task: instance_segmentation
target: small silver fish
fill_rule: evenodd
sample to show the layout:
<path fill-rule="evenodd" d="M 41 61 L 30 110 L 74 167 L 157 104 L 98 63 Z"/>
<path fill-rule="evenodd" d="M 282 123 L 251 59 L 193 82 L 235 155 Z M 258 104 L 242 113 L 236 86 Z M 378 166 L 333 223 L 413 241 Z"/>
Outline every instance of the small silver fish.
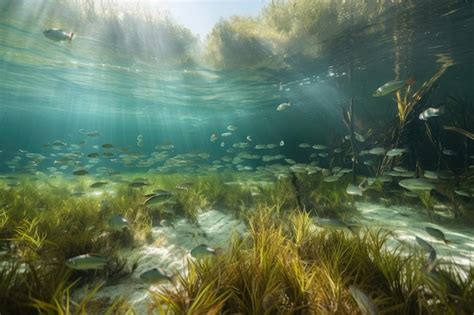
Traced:
<path fill-rule="evenodd" d="M 386 153 L 387 156 L 392 157 L 398 156 L 403 154 L 404 153 L 408 152 L 408 150 L 403 148 L 394 148 L 390 150 Z"/>
<path fill-rule="evenodd" d="M 73 171 L 73 174 L 77 176 L 81 176 L 89 174 L 87 173 L 89 172 L 85 169 L 80 168 L 82 169 L 77 169 Z"/>
<path fill-rule="evenodd" d="M 360 226 L 355 224 L 347 224 L 337 219 L 325 218 L 319 218 L 316 222 L 316 224 L 323 228 L 336 230 L 341 229 L 348 229 L 353 233 L 357 235 L 360 229 Z"/>
<path fill-rule="evenodd" d="M 96 182 L 90 185 L 89 187 L 92 188 L 99 188 L 104 186 L 108 184 L 108 182 L 102 181 L 98 181 L 100 182 Z"/>
<path fill-rule="evenodd" d="M 155 284 L 164 282 L 168 282 L 168 281 L 174 284 L 178 283 L 177 282 L 177 277 L 175 276 L 169 276 L 164 273 L 158 269 L 154 268 L 145 272 L 140 275 L 140 279 L 146 282 L 151 284 Z"/>
<path fill-rule="evenodd" d="M 424 111 L 419 115 L 419 119 L 422 120 L 426 121 L 430 118 L 439 116 L 443 114 L 444 114 L 444 107 L 442 106 L 438 108 L 429 108 Z"/>
<path fill-rule="evenodd" d="M 399 90 L 405 86 L 414 84 L 415 80 L 412 78 L 405 81 L 399 81 L 395 80 L 391 81 L 388 82 L 376 89 L 376 91 L 371 95 L 374 97 L 379 97 L 384 96 L 390 94 Z"/>
<path fill-rule="evenodd" d="M 409 178 L 411 179 L 406 179 L 399 181 L 399 185 L 402 187 L 414 192 L 425 191 L 430 191 L 433 189 L 435 189 L 435 185 L 432 183 L 426 180 L 419 178 Z"/>
<path fill-rule="evenodd" d="M 108 226 L 109 230 L 114 231 L 122 232 L 126 229 L 129 229 L 129 224 L 126 218 L 119 214 L 112 217 L 108 222 Z"/>
<path fill-rule="evenodd" d="M 443 149 L 442 153 L 445 155 L 450 156 L 456 156 L 457 154 L 456 152 L 450 149 Z"/>
<path fill-rule="evenodd" d="M 66 32 L 63 30 L 56 28 L 50 28 L 52 29 L 47 29 L 43 31 L 43 34 L 48 38 L 54 41 L 60 42 L 61 41 L 68 41 L 70 42 L 73 38 L 75 33 L 71 32 Z"/>
<path fill-rule="evenodd" d="M 422 270 L 424 270 L 428 272 L 432 271 L 435 267 L 436 265 L 437 253 L 434 249 L 430 251 L 429 254 L 428 258 L 425 264 L 422 268 Z"/>
<path fill-rule="evenodd" d="M 146 199 L 144 203 L 145 206 L 151 206 L 161 204 L 167 201 L 173 196 L 170 192 L 168 192 L 164 193 L 156 194 Z"/>
<path fill-rule="evenodd" d="M 79 270 L 99 270 L 104 268 L 107 263 L 107 259 L 103 257 L 97 255 L 89 254 L 84 254 L 71 258 L 66 261 L 66 266 L 72 269 Z"/>
<path fill-rule="evenodd" d="M 276 110 L 278 111 L 282 111 L 288 109 L 291 105 L 291 103 L 289 102 L 287 103 L 282 103 L 277 106 Z"/>
<path fill-rule="evenodd" d="M 190 251 L 191 256 L 195 258 L 201 258 L 219 255 L 221 253 L 221 249 L 214 249 L 204 244 L 202 244 L 194 248 Z"/>

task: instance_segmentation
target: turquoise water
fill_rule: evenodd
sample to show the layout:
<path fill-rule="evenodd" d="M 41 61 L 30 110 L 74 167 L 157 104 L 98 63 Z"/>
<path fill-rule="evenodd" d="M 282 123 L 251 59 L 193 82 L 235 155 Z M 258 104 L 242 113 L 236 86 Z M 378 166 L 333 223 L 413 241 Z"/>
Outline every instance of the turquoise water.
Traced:
<path fill-rule="evenodd" d="M 341 139 L 347 132 L 342 122 L 341 106 L 348 107 L 349 99 L 354 97 L 356 117 L 362 129 L 381 128 L 396 116 L 396 108 L 389 97 L 373 99 L 372 94 L 377 87 L 393 78 L 394 61 L 398 51 L 402 56 L 401 75 L 406 78 L 416 76 L 418 87 L 436 71 L 439 54 L 449 55 L 457 64 L 448 71 L 432 94 L 429 104 L 442 104 L 450 94 L 472 99 L 472 42 L 469 38 L 473 25 L 472 4 L 454 1 L 443 5 L 417 3 L 415 7 L 391 6 L 365 26 L 361 21 L 330 38 L 321 38 L 319 57 L 309 58 L 293 47 L 292 54 L 279 59 L 276 66 L 255 68 L 244 65 L 228 69 L 212 67 L 200 58 L 206 53 L 205 41 L 197 42 L 186 40 L 185 45 L 164 35 L 153 37 L 158 43 L 142 38 L 150 32 L 143 25 L 138 29 L 98 25 L 94 27 L 85 17 L 74 16 L 74 10 L 26 1 L 20 2 L 3 1 L 5 9 L 1 25 L 1 65 L 0 96 L 2 100 L 0 139 L 3 163 L 17 155 L 19 149 L 44 154 L 42 145 L 59 139 L 69 144 L 76 144 L 85 139 L 77 130 L 82 129 L 100 131 L 100 139 L 87 139 L 86 150 L 94 150 L 89 145 L 111 143 L 117 146 L 135 146 L 137 135 L 143 135 L 144 141 L 140 150 L 150 154 L 156 144 L 174 143 L 176 153 L 203 151 L 211 154 L 211 158 L 218 158 L 229 153 L 225 152 L 233 143 L 246 142 L 247 135 L 251 137 L 252 145 L 285 142 L 285 146 L 269 152 L 274 155 L 280 153 L 298 162 L 308 163 L 310 154 L 298 148 L 299 142 L 328 144 L 333 138 Z M 42 31 L 57 24 L 58 17 L 69 18 L 76 37 L 71 43 L 56 43 L 43 36 Z M 239 127 L 231 137 L 210 143 L 210 135 L 224 133 L 229 124 Z M 184 51 L 193 51 L 192 57 L 178 62 L 172 57 Z M 289 110 L 280 113 L 274 109 L 283 102 L 291 102 L 294 106 Z M 277 53 L 266 47 L 263 53 L 274 59 Z M 400 36 L 400 45 L 395 45 L 394 36 Z M 126 38 L 125 43 L 120 41 L 120 34 Z"/>

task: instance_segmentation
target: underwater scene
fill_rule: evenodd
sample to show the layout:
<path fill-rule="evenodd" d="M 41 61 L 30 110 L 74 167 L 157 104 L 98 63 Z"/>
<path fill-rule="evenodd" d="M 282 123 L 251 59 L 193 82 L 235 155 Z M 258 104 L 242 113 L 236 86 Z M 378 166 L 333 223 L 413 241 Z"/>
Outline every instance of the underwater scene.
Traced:
<path fill-rule="evenodd" d="M 0 314 L 470 314 L 474 314 L 474 4 L 472 0 L 165 0 L 0 0 Z"/>

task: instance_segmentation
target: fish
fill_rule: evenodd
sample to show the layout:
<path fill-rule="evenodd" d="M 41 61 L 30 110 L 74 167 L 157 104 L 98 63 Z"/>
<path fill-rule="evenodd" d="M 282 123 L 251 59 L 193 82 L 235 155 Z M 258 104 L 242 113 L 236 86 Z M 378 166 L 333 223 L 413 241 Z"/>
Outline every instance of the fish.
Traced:
<path fill-rule="evenodd" d="M 144 203 L 145 206 L 152 206 L 160 204 L 162 204 L 172 198 L 174 196 L 169 192 L 164 192 L 166 193 L 162 193 L 156 194 L 146 199 Z"/>
<path fill-rule="evenodd" d="M 362 135 L 356 132 L 354 132 L 355 139 L 359 142 L 363 143 L 364 142 L 366 141 L 366 138 Z"/>
<path fill-rule="evenodd" d="M 252 140 L 251 136 L 247 136 L 246 139 L 247 141 L 252 142 Z"/>
<path fill-rule="evenodd" d="M 129 224 L 126 218 L 125 219 L 122 215 L 118 214 L 109 219 L 107 223 L 108 225 L 108 229 L 112 231 L 116 231 L 121 232 L 125 230 L 126 229 L 130 229 Z"/>
<path fill-rule="evenodd" d="M 322 158 L 327 157 L 328 157 L 329 154 L 327 152 L 323 152 L 318 154 L 319 157 L 324 157 Z"/>
<path fill-rule="evenodd" d="M 319 144 L 316 144 L 312 146 L 313 149 L 318 150 L 323 150 L 327 149 L 327 146 Z"/>
<path fill-rule="evenodd" d="M 234 125 L 231 124 L 227 126 L 227 130 L 231 131 L 235 131 L 239 128 Z"/>
<path fill-rule="evenodd" d="M 100 135 L 101 134 L 97 131 L 91 131 L 86 134 L 88 137 L 96 137 Z"/>
<path fill-rule="evenodd" d="M 428 179 L 438 179 L 439 177 L 439 173 L 435 171 L 426 170 L 423 172 L 423 176 Z"/>
<path fill-rule="evenodd" d="M 439 240 L 442 240 L 445 244 L 449 244 L 451 242 L 447 240 L 444 233 L 440 230 L 435 228 L 429 227 L 425 227 L 425 231 L 431 236 Z"/>
<path fill-rule="evenodd" d="M 417 243 L 425 250 L 428 252 L 430 252 L 435 249 L 427 242 L 427 241 L 420 237 L 416 236 L 415 238 Z"/>
<path fill-rule="evenodd" d="M 311 147 L 310 144 L 306 143 L 302 143 L 298 145 L 298 147 L 303 148 L 310 148 Z"/>
<path fill-rule="evenodd" d="M 221 136 L 222 137 L 228 137 L 232 135 L 232 133 L 230 132 L 224 132 L 226 133 L 222 133 Z"/>
<path fill-rule="evenodd" d="M 360 187 L 353 184 L 349 183 L 347 187 L 346 188 L 346 193 L 350 195 L 356 195 L 361 196 L 363 195 L 363 191 Z"/>
<path fill-rule="evenodd" d="M 104 144 L 103 143 L 102 148 L 109 149 L 114 147 L 114 145 L 109 143 L 105 143 L 107 144 Z"/>
<path fill-rule="evenodd" d="M 422 270 L 428 271 L 428 272 L 432 271 L 435 267 L 436 265 L 437 253 L 435 249 L 431 249 L 433 250 L 429 251 L 429 255 L 426 261 L 424 267 L 423 265 Z"/>
<path fill-rule="evenodd" d="M 218 138 L 218 136 L 217 135 L 213 133 L 210 138 L 211 143 L 212 142 L 215 142 Z"/>
<path fill-rule="evenodd" d="M 147 283 L 151 284 L 155 284 L 169 281 L 175 285 L 177 284 L 177 277 L 175 276 L 169 276 L 164 273 L 158 269 L 154 268 L 145 272 L 140 275 L 140 279 Z"/>
<path fill-rule="evenodd" d="M 404 167 L 402 166 L 395 166 L 393 169 L 394 171 L 404 173 L 409 171 Z"/>
<path fill-rule="evenodd" d="M 369 154 L 376 155 L 385 155 L 386 153 L 386 152 L 385 148 L 381 147 L 377 147 L 373 148 L 369 150 Z"/>
<path fill-rule="evenodd" d="M 108 182 L 102 181 L 97 181 L 99 182 L 95 182 L 88 187 L 93 188 L 99 188 L 104 186 L 108 184 Z"/>
<path fill-rule="evenodd" d="M 454 150 L 448 149 L 443 149 L 442 153 L 445 155 L 450 156 L 456 156 L 457 154 Z"/>
<path fill-rule="evenodd" d="M 414 78 L 411 78 L 405 81 L 395 80 L 394 80 L 387 82 L 375 90 L 375 92 L 371 95 L 374 97 L 379 97 L 384 96 L 390 94 L 399 90 L 405 86 L 414 84 L 415 82 Z"/>
<path fill-rule="evenodd" d="M 444 114 L 445 108 L 444 110 L 444 106 L 442 106 L 438 108 L 429 108 L 425 110 L 421 113 L 419 115 L 419 119 L 422 120 L 426 121 L 430 118 L 439 116 L 443 114 Z"/>
<path fill-rule="evenodd" d="M 240 143 L 235 143 L 233 144 L 233 148 L 238 148 L 243 149 L 249 147 L 249 143 L 247 142 L 242 142 Z"/>
<path fill-rule="evenodd" d="M 464 190 L 459 189 L 455 189 L 454 191 L 457 195 L 470 198 L 471 196 L 471 194 Z"/>
<path fill-rule="evenodd" d="M 357 234 L 358 230 L 359 230 L 360 226 L 355 224 L 347 224 L 342 221 L 337 219 L 327 218 L 318 218 L 316 222 L 316 224 L 323 228 L 330 229 L 336 229 L 334 230 L 341 229 L 348 229 L 355 234 Z"/>
<path fill-rule="evenodd" d="M 399 181 L 399 185 L 404 188 L 414 192 L 423 191 L 430 191 L 434 189 L 435 189 L 435 185 L 432 183 L 424 179 L 420 178 L 412 178 L 410 179 L 406 179 Z"/>
<path fill-rule="evenodd" d="M 88 154 L 87 157 L 92 158 L 97 158 L 101 155 L 99 153 L 95 152 Z"/>
<path fill-rule="evenodd" d="M 408 152 L 408 150 L 404 148 L 394 148 L 387 151 L 386 156 L 392 157 L 399 156 L 403 154 Z"/>
<path fill-rule="evenodd" d="M 61 41 L 67 41 L 71 42 L 74 36 L 74 32 L 67 32 L 61 29 L 55 28 L 51 28 L 43 31 L 43 34 L 48 38 L 54 41 L 60 42 Z"/>
<path fill-rule="evenodd" d="M 281 147 L 285 145 L 285 143 L 282 139 L 279 144 L 280 148 Z"/>
<path fill-rule="evenodd" d="M 353 285 L 349 285 L 349 291 L 352 296 L 353 297 L 362 313 L 362 314 L 371 315 L 375 315 L 379 314 L 378 310 L 376 306 L 370 297 L 362 291 Z"/>
<path fill-rule="evenodd" d="M 73 171 L 73 174 L 77 176 L 83 176 L 88 174 L 89 173 L 86 169 L 80 168 L 81 169 L 77 169 Z"/>
<path fill-rule="evenodd" d="M 199 258 L 212 257 L 220 254 L 221 253 L 221 249 L 214 249 L 210 247 L 205 244 L 201 244 L 198 246 L 193 248 L 190 252 L 191 256 L 195 258 Z"/>
<path fill-rule="evenodd" d="M 225 143 L 223 142 L 221 142 L 220 147 L 224 147 L 225 145 Z"/>
<path fill-rule="evenodd" d="M 324 177 L 323 181 L 329 183 L 335 182 L 339 180 L 340 177 L 335 175 L 333 176 Z"/>
<path fill-rule="evenodd" d="M 65 264 L 68 267 L 75 270 L 99 270 L 104 269 L 107 263 L 107 259 L 101 256 L 93 254 L 86 254 L 82 255 L 76 256 L 67 260 Z"/>
<path fill-rule="evenodd" d="M 282 111 L 288 109 L 290 106 L 291 108 L 291 102 L 286 102 L 288 103 L 282 103 L 277 106 L 276 110 L 278 111 Z"/>
<path fill-rule="evenodd" d="M 63 147 L 68 145 L 64 142 L 60 140 L 57 140 L 53 142 L 52 146 L 57 147 Z"/>
<path fill-rule="evenodd" d="M 150 185 L 149 184 L 143 181 L 134 181 L 129 184 L 130 187 L 135 188 L 140 188 L 146 186 Z"/>

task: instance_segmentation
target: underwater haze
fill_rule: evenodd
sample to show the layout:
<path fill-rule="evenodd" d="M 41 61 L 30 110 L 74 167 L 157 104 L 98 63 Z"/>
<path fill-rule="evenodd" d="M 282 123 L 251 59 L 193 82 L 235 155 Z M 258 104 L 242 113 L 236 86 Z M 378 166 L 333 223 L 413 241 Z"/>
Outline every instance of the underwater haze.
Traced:
<path fill-rule="evenodd" d="M 474 40 L 474 2 L 465 0 L 353 1 L 296 0 L 199 2 L 121 1 L 0 0 L 0 314 L 76 313 L 238 314 L 379 314 L 472 314 L 474 310 Z M 194 23 L 188 14 L 202 2 Z"/>

